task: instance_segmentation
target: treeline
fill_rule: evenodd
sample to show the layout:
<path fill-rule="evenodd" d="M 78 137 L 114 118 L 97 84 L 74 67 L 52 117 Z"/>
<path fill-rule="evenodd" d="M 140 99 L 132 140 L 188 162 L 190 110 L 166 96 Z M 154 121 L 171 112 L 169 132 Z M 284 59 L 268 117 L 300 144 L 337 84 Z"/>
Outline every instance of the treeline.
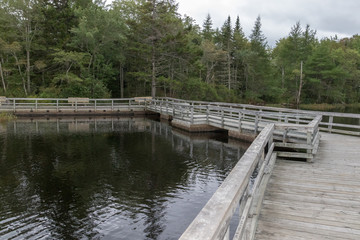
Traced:
<path fill-rule="evenodd" d="M 251 33 L 248 37 L 244 35 L 239 16 L 233 21 L 229 16 L 221 28 L 214 29 L 210 15 L 206 17 L 201 27 L 189 17 L 182 18 L 178 12 L 177 3 L 173 0 L 116 0 L 108 7 L 104 2 L 87 0 L 1 0 L 0 5 L 0 94 L 10 97 L 66 97 L 73 96 L 97 98 L 107 97 L 158 96 L 167 96 L 198 100 L 237 101 L 298 104 L 299 103 L 352 103 L 360 101 L 360 36 L 356 35 L 347 39 L 328 38 L 319 40 L 316 36 L 316 31 L 307 26 L 303 27 L 299 22 L 294 25 L 288 35 L 277 42 L 275 48 L 270 48 L 261 29 L 261 18 L 257 18 Z"/>

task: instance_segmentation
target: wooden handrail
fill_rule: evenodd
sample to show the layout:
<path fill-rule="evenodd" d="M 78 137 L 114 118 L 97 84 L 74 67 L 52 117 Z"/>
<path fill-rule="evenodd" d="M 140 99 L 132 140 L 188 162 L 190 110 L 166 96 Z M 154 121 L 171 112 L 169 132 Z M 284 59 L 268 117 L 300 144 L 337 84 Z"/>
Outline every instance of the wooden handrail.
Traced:
<path fill-rule="evenodd" d="M 230 108 L 236 111 L 235 109 L 240 109 L 252 112 L 257 111 L 261 111 L 260 115 L 264 116 L 267 114 L 274 114 L 276 115 L 280 113 L 286 115 L 291 116 L 291 114 L 299 114 L 303 118 L 309 118 L 313 121 L 316 116 L 322 116 L 322 121 L 319 122 L 320 129 L 321 131 L 332 132 L 343 134 L 355 135 L 360 136 L 360 131 L 357 129 L 360 129 L 360 114 L 348 113 L 327 112 L 315 111 L 303 110 L 284 108 L 262 106 L 258 106 L 246 104 L 227 103 L 219 102 L 190 101 L 172 98 L 157 98 L 157 100 L 164 100 L 169 101 L 175 103 L 183 103 L 187 102 L 191 103 L 195 106 L 212 106 L 226 109 Z M 357 124 L 350 124 L 334 123 L 333 121 L 334 117 L 340 118 L 351 119 L 357 119 L 359 123 Z M 322 122 L 329 118 L 328 122 Z M 299 122 L 303 122 L 301 119 Z M 322 127 L 326 125 L 326 128 Z"/>
<path fill-rule="evenodd" d="M 227 177 L 200 212 L 180 238 L 181 240 L 200 239 L 204 240 L 217 239 L 223 239 L 228 235 L 230 220 L 239 204 L 241 199 L 245 202 L 246 207 L 241 209 L 239 226 L 245 226 L 254 197 L 260 185 L 265 169 L 270 170 L 272 165 L 269 165 L 270 156 L 273 154 L 272 137 L 274 129 L 274 124 L 268 124 L 253 142 L 245 153 Z M 257 176 L 253 188 L 250 185 L 250 177 L 253 175 L 259 163 L 262 170 Z M 269 151 L 265 153 L 266 146 L 268 146 Z"/>

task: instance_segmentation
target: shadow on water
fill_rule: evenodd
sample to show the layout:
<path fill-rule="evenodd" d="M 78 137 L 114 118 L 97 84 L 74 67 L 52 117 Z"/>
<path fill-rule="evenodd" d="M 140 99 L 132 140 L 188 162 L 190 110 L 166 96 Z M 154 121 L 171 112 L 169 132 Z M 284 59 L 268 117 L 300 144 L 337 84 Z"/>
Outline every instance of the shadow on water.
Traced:
<path fill-rule="evenodd" d="M 247 144 L 228 139 L 225 135 L 203 134 L 189 135 L 172 129 L 168 124 L 142 118 L 103 118 L 81 119 L 75 118 L 51 119 L 19 119 L 1 126 L 0 135 L 0 239 L 18 238 L 85 239 L 177 239 L 191 222 L 246 150 Z"/>

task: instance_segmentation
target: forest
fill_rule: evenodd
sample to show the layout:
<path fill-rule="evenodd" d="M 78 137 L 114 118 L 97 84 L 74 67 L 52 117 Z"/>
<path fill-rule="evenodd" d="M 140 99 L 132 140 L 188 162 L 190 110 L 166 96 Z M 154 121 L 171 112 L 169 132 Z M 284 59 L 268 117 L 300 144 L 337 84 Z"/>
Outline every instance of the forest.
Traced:
<path fill-rule="evenodd" d="M 261 16 L 254 20 L 254 26 L 249 37 L 244 34 L 241 24 L 241 15 L 234 19 L 228 17 L 220 28 L 214 28 L 210 14 L 204 17 L 204 21 L 199 25 L 189 16 L 181 16 L 178 12 L 178 3 L 173 0 L 115 0 L 109 5 L 99 0 L 0 0 L 0 95 L 10 97 L 68 97 L 113 98 L 143 96 L 165 96 L 196 100 L 259 103 L 280 103 L 285 104 L 314 103 L 344 104 L 360 102 L 360 36 L 356 34 L 350 38 L 339 39 L 335 36 L 318 39 L 315 29 L 296 21 L 289 31 L 288 35 L 278 40 L 274 46 L 270 47 L 261 29 Z"/>

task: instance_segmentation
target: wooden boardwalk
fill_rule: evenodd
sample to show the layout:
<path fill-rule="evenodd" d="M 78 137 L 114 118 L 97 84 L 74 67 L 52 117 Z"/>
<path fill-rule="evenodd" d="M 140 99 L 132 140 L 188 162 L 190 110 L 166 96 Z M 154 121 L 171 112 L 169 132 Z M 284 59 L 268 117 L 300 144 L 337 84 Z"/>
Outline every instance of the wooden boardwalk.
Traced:
<path fill-rule="evenodd" d="M 233 239 L 338 239 L 360 239 L 360 138 L 342 135 L 322 133 L 322 138 L 319 142 L 320 131 L 360 136 L 360 114 L 317 112 L 240 104 L 191 101 L 169 98 L 153 98 L 142 97 L 122 99 L 95 99 L 73 98 L 62 99 L 22 98 L 0 98 L 0 112 L 11 112 L 19 116 L 31 116 L 114 115 L 127 114 L 131 116 L 158 113 L 162 119 L 171 121 L 172 126 L 191 132 L 214 131 L 221 130 L 227 132 L 230 137 L 251 140 L 250 146 L 221 185 L 180 238 L 181 240 L 230 239 L 230 233 L 235 233 Z M 280 158 L 307 159 L 310 163 L 286 160 Z M 240 216 L 235 224 L 229 225 L 234 214 Z"/>
<path fill-rule="evenodd" d="M 310 163 L 282 160 L 278 159 L 275 166 L 266 191 L 261 211 L 255 238 L 259 240 L 284 239 L 289 239 L 293 240 L 300 239 L 360 239 L 360 138 L 335 134 L 322 133 L 319 150 L 314 162 Z"/>

